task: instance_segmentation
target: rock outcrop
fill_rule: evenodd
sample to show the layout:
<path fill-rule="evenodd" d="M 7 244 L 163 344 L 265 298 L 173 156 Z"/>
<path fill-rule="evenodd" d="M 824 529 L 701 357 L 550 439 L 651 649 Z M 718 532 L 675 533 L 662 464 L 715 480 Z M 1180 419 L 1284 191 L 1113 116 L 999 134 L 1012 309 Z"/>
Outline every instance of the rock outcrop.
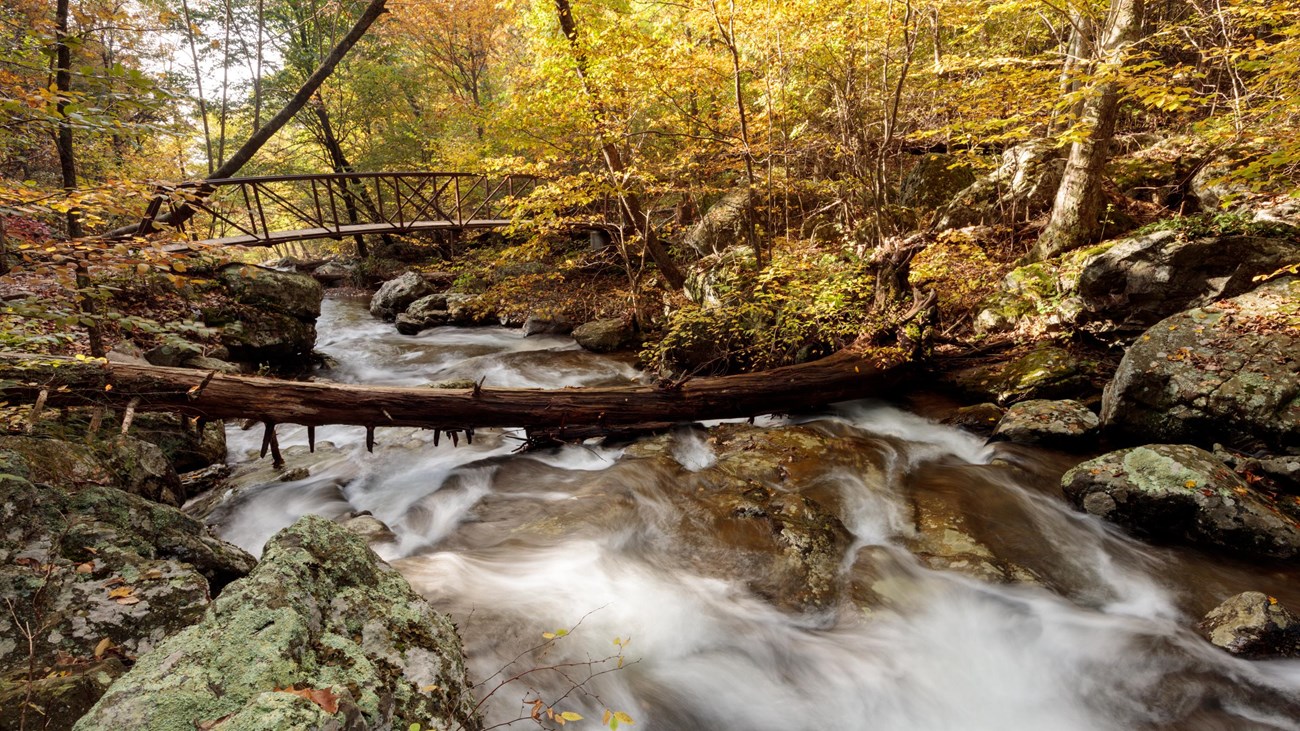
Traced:
<path fill-rule="evenodd" d="M 1101 416 L 1106 427 L 1129 438 L 1210 445 L 1215 441 L 1248 444 L 1255 440 L 1282 451 L 1300 451 L 1300 277 L 1277 279 L 1249 293 L 1169 317 L 1149 329 L 1129 348 L 1104 396 Z"/>
<path fill-rule="evenodd" d="M 1164 230 L 1125 239 L 1084 261 L 1078 280 L 1078 295 L 1090 318 L 1110 321 L 1120 328 L 1145 328 L 1166 317 L 1188 308 L 1204 306 L 1223 298 L 1243 294 L 1254 287 L 1253 278 L 1276 270 L 1283 265 L 1300 259 L 1300 243 L 1286 239 L 1244 235 L 1187 237 L 1176 231 Z"/>
<path fill-rule="evenodd" d="M 967 159 L 945 154 L 930 153 L 922 156 L 903 179 L 899 191 L 899 204 L 924 210 L 935 210 L 952 200 L 955 196 L 976 182 L 976 178 Z"/>
<path fill-rule="evenodd" d="M 217 722 L 229 728 L 297 728 L 404 729 L 417 723 L 426 728 L 479 728 L 459 638 L 449 619 L 431 608 L 396 571 L 378 559 L 359 537 L 325 519 L 309 515 L 271 538 L 257 567 L 246 578 L 229 585 L 198 622 L 143 655 L 76 726 L 77 731 L 120 729 L 171 731 Z"/>
<path fill-rule="evenodd" d="M 979 179 L 953 197 L 948 205 L 940 211 L 935 227 L 939 231 L 968 226 L 1027 220 L 1048 210 L 1052 203 L 1066 165 L 1060 148 L 1050 140 L 1034 140 L 1008 149 L 1002 154 L 1001 163 L 993 172 Z"/>
<path fill-rule="evenodd" d="M 217 278 L 235 306 L 207 308 L 203 314 L 207 325 L 220 328 L 219 339 L 234 361 L 300 368 L 307 360 L 316 341 L 315 322 L 320 313 L 323 289 L 319 282 L 306 275 L 279 271 L 251 265 L 233 264 L 220 268 Z"/>
<path fill-rule="evenodd" d="M 1300 558 L 1300 522 L 1280 512 L 1268 498 L 1254 490 L 1209 452 L 1190 445 L 1158 444 L 1111 452 L 1083 463 L 1066 473 L 1062 479 L 1063 492 L 1074 504 L 1089 513 L 1121 525 L 1139 534 L 1166 541 L 1185 542 L 1219 549 L 1245 556 L 1284 559 Z"/>

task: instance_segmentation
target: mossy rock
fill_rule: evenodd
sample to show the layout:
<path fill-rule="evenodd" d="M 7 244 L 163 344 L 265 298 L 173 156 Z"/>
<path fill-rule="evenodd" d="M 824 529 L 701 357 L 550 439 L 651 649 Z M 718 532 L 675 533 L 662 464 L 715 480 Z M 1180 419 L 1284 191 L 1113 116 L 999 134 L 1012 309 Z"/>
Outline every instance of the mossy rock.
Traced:
<path fill-rule="evenodd" d="M 479 729 L 459 639 L 449 619 L 431 608 L 400 575 L 371 552 L 362 539 L 324 518 L 308 515 L 270 539 L 259 564 L 247 578 L 230 585 L 197 623 L 143 656 L 75 727 L 81 731 L 123 728 L 172 731 L 226 718 L 243 720 L 235 728 L 315 729 L 320 728 L 405 728 L 415 722 L 429 728 Z M 290 688 L 324 690 L 339 706 L 334 714 L 310 702 L 280 690 Z"/>
<path fill-rule="evenodd" d="M 962 392 L 1005 405 L 1028 399 L 1050 399 L 1079 397 L 1088 394 L 1093 388 L 1090 370 L 1095 364 L 1051 343 L 1043 343 L 1023 355 L 1004 363 L 995 363 L 971 368 L 945 375 L 946 380 Z"/>

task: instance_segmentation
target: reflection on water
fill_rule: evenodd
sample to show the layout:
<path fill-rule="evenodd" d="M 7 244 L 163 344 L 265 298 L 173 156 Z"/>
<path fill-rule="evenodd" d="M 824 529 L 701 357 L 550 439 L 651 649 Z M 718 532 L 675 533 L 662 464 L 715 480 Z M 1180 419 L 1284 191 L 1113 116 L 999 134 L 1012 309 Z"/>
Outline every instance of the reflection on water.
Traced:
<path fill-rule="evenodd" d="M 885 405 L 855 402 L 799 421 L 860 439 L 879 469 L 864 474 L 832 469 L 817 478 L 854 540 L 843 565 L 844 600 L 828 611 L 801 615 L 782 611 L 683 551 L 684 503 L 673 496 L 717 460 L 706 431 L 683 428 L 671 435 L 670 460 L 631 459 L 621 448 L 587 445 L 516 456 L 517 434 L 481 431 L 472 446 L 433 445 L 429 432 L 381 429 L 375 454 L 365 453 L 363 429 L 335 427 L 318 430 L 335 448 L 321 450 L 309 477 L 248 492 L 219 511 L 218 527 L 226 537 L 254 551 L 276 530 L 309 511 L 330 516 L 367 509 L 394 528 L 398 541 L 377 546 L 427 597 L 458 620 L 476 677 L 489 677 L 541 642 L 541 632 L 579 626 L 543 653 L 523 656 L 511 670 L 608 657 L 615 637 L 630 638 L 625 669 L 595 678 L 563 706 L 597 719 L 605 706 L 629 712 L 643 729 L 1300 729 L 1300 661 L 1245 662 L 1216 650 L 1189 631 L 1196 618 L 1230 593 L 1265 590 L 1300 608 L 1296 570 L 1250 566 L 1189 550 L 1148 547 L 1062 503 L 1056 483 L 1062 464 L 1049 454 L 984 442 Z M 320 325 L 322 349 L 340 361 L 330 378 L 398 385 L 487 376 L 493 385 L 550 387 L 626 382 L 637 375 L 626 363 L 578 351 L 566 337 L 522 338 L 516 331 L 439 329 L 409 338 L 370 318 L 361 304 L 329 301 Z M 1029 583 L 991 584 L 931 567 L 908 550 L 917 539 L 914 512 L 951 514 L 973 541 L 1032 575 Z M 513 718 L 529 685 L 498 690 L 489 713 L 495 721 Z M 556 674 L 537 673 L 532 684 L 552 699 L 570 687 Z M 232 457 L 259 447 L 260 435 L 231 430 Z M 281 443 L 306 442 L 302 431 L 283 427 Z M 847 597 L 871 595 L 865 610 Z"/>

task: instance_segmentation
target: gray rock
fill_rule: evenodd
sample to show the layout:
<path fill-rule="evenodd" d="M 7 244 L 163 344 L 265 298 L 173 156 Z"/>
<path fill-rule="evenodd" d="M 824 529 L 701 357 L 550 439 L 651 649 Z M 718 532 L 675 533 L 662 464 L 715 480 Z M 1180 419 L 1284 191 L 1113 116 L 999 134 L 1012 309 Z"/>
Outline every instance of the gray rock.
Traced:
<path fill-rule="evenodd" d="M 957 427 L 972 433 L 984 436 L 990 435 L 1006 411 L 1001 407 L 992 403 L 983 403 L 959 408 L 942 420 L 943 424 Z"/>
<path fill-rule="evenodd" d="M 1095 443 L 1099 433 L 1100 419 L 1082 403 L 1074 400 L 1062 400 L 1056 401 L 1039 399 L 1020 402 L 1011 406 L 993 431 L 992 439 L 1060 448 L 1083 449 Z"/>
<path fill-rule="evenodd" d="M 41 682 L 35 690 L 48 709 L 64 707 L 69 714 L 83 712 L 123 670 L 120 665 L 93 662 L 104 657 L 106 648 L 128 657 L 143 653 L 202 616 L 210 596 L 250 570 L 255 562 L 246 553 L 213 537 L 203 525 L 174 509 L 111 488 L 60 483 L 38 484 L 42 476 L 28 457 L 0 448 L 0 526 L 0 602 L 7 610 L 0 614 L 0 668 L 26 667 L 30 658 L 40 668 L 71 664 L 66 682 Z M 19 626 L 39 627 L 30 656 L 26 642 L 16 643 Z M 12 676 L 0 679 L 0 698 L 10 698 Z M 72 715 L 55 719 L 60 728 L 68 728 L 76 717 Z M 0 719 L 14 706 L 3 702 Z"/>
<path fill-rule="evenodd" d="M 531 313 L 525 320 L 522 326 L 522 331 L 525 336 L 544 334 L 558 334 L 562 335 L 572 333 L 575 324 L 565 315 L 551 316 L 542 316 Z"/>
<path fill-rule="evenodd" d="M 631 323 L 622 319 L 604 319 L 586 323 L 573 330 L 572 337 L 585 349 L 599 353 L 607 353 L 629 348 L 636 344 L 636 333 Z"/>
<path fill-rule="evenodd" d="M 130 729 L 172 731 L 222 719 L 229 728 L 404 728 L 415 721 L 429 728 L 480 728 L 457 634 L 449 619 L 431 608 L 396 571 L 373 555 L 363 540 L 324 518 L 308 515 L 268 541 L 263 557 L 247 578 L 229 585 L 200 621 L 139 658 L 130 672 L 116 681 L 75 729 Z M 320 704 L 280 690 L 289 688 L 325 691 L 338 707 L 332 714 Z"/>
<path fill-rule="evenodd" d="M 1061 150 L 1051 140 L 1035 140 L 1007 149 L 1002 155 L 1001 163 L 997 169 L 959 192 L 940 213 L 934 228 L 939 231 L 967 226 L 1022 221 L 1040 214 L 1050 208 L 1064 171 L 1065 163 Z"/>
<path fill-rule="evenodd" d="M 144 354 L 144 360 L 153 365 L 167 367 L 181 367 L 187 359 L 202 356 L 201 347 L 192 343 L 181 341 L 174 341 L 169 343 L 152 348 Z"/>
<path fill-rule="evenodd" d="M 1284 451 L 1300 451 L 1300 277 L 1276 279 L 1247 294 L 1175 315 L 1153 326 L 1128 349 L 1104 394 L 1101 417 L 1107 428 L 1131 438 L 1211 444 L 1245 436 Z"/>
<path fill-rule="evenodd" d="M 398 277 L 383 283 L 373 296 L 369 307 L 371 314 L 391 322 L 412 303 L 421 298 L 434 293 L 432 286 L 416 272 L 407 272 Z"/>
<path fill-rule="evenodd" d="M 190 358 L 183 363 L 184 367 L 207 371 L 213 371 L 225 374 L 238 375 L 244 371 L 239 365 L 223 360 L 211 357 L 203 356 L 197 356 Z"/>
<path fill-rule="evenodd" d="M 975 183 L 976 179 L 968 160 L 951 155 L 930 153 L 922 156 L 904 178 L 899 191 L 899 203 L 905 206 L 930 210 L 936 209 L 948 203 L 959 193 Z"/>
<path fill-rule="evenodd" d="M 414 335 L 426 329 L 447 324 L 451 321 L 451 315 L 448 310 L 448 294 L 436 293 L 421 298 L 411 303 L 396 319 L 396 327 L 401 334 Z"/>
<path fill-rule="evenodd" d="M 132 423 L 131 433 L 134 437 L 158 446 L 177 473 L 195 471 L 226 460 L 226 444 L 224 424 L 215 422 L 205 424 L 201 431 L 183 416 L 162 412 L 137 413 Z M 182 492 L 181 499 L 189 497 Z"/>
<path fill-rule="evenodd" d="M 722 252 L 738 244 L 747 244 L 747 232 L 753 218 L 753 191 L 746 187 L 730 190 L 717 202 L 713 204 L 695 225 L 683 236 L 683 243 L 702 256 Z"/>
<path fill-rule="evenodd" d="M 117 435 L 87 443 L 79 443 L 46 438 L 10 435 L 0 437 L 0 449 L 21 455 L 29 466 L 33 479 L 39 482 L 76 486 L 96 485 L 113 487 L 148 500 L 177 507 L 183 502 L 178 475 L 162 449 L 154 444 L 131 436 Z"/>
<path fill-rule="evenodd" d="M 1203 306 L 1222 298 L 1240 295 L 1254 287 L 1253 278 L 1276 270 L 1285 264 L 1300 259 L 1300 243 L 1283 239 L 1248 236 L 1231 236 L 1185 239 L 1174 231 L 1159 231 L 1122 240 L 1107 250 L 1084 261 L 1078 281 L 1078 295 L 1091 318 L 1109 320 L 1122 327 L 1148 327 L 1163 318 L 1190 307 Z"/>
<path fill-rule="evenodd" d="M 466 327 L 495 324 L 497 320 L 496 313 L 487 308 L 483 299 L 477 295 L 458 293 L 449 293 L 447 297 L 446 307 L 451 324 Z"/>
<path fill-rule="evenodd" d="M 318 267 L 311 272 L 311 276 L 326 286 L 335 285 L 344 280 L 356 277 L 356 267 L 336 261 L 330 261 Z"/>
<path fill-rule="evenodd" d="M 372 515 L 362 514 L 343 521 L 339 524 L 351 533 L 359 536 L 369 544 L 392 542 L 396 540 L 396 536 L 388 525 Z"/>
<path fill-rule="evenodd" d="M 1062 477 L 1062 486 L 1066 497 L 1083 510 L 1159 540 L 1180 541 L 1217 548 L 1247 556 L 1288 559 L 1300 557 L 1300 523 L 1278 512 L 1270 500 L 1250 487 L 1210 453 L 1190 445 L 1157 444 L 1112 452 L 1080 464 Z"/>
<path fill-rule="evenodd" d="M 230 307 L 209 308 L 204 311 L 204 320 L 210 326 L 220 326 L 220 341 L 234 361 L 297 368 L 308 361 L 316 340 L 315 322 L 320 313 L 323 290 L 319 282 L 305 275 L 240 264 L 223 266 L 219 271 L 218 279 L 235 304 Z"/>
<path fill-rule="evenodd" d="M 1277 599 L 1260 592 L 1251 591 L 1233 596 L 1208 613 L 1198 625 L 1198 629 L 1213 644 L 1232 654 L 1252 659 L 1300 657 L 1300 618 L 1278 603 Z"/>

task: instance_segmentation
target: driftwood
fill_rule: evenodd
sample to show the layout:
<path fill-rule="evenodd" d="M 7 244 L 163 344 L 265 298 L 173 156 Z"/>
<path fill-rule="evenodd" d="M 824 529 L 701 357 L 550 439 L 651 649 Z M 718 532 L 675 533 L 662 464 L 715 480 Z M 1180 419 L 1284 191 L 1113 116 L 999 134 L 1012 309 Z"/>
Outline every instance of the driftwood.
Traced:
<path fill-rule="evenodd" d="M 630 427 L 793 411 L 843 400 L 888 394 L 904 378 L 908 366 L 899 358 L 883 362 L 848 348 L 818 361 L 749 374 L 697 379 L 667 385 L 560 389 L 442 389 L 368 386 L 292 381 L 174 368 L 0 353 L 0 402 L 35 403 L 45 394 L 42 407 L 85 406 L 176 412 L 206 420 L 249 419 L 269 425 L 297 423 L 311 427 L 334 424 L 374 427 L 417 427 L 472 434 L 471 429 L 485 427 L 527 427 L 551 438 L 620 431 Z"/>

